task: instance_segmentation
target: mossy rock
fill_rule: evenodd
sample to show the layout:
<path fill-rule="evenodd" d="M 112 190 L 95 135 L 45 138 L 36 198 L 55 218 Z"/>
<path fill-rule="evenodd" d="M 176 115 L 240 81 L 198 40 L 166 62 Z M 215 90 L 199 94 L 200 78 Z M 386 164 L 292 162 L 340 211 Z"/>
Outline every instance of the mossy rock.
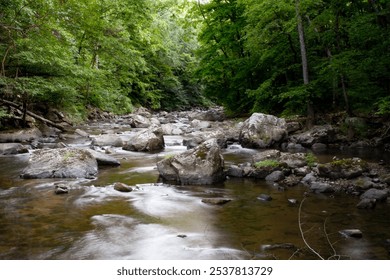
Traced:
<path fill-rule="evenodd" d="M 325 177 L 333 179 L 352 179 L 361 176 L 365 172 L 367 172 L 369 168 L 368 163 L 363 160 L 359 158 L 347 158 L 333 161 L 329 163 L 323 164 L 318 164 L 318 172 L 320 177 Z"/>

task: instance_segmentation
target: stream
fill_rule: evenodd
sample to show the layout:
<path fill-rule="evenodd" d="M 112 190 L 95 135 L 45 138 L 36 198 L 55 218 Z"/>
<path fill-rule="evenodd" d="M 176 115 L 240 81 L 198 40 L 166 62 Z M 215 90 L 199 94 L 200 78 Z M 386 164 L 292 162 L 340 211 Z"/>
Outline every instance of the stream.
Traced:
<path fill-rule="evenodd" d="M 274 184 L 262 180 L 231 178 L 222 183 L 210 186 L 189 186 L 169 185 L 159 182 L 159 175 L 156 168 L 156 162 L 169 155 L 185 151 L 181 136 L 165 136 L 166 149 L 160 153 L 129 152 L 116 147 L 112 156 L 120 160 L 122 166 L 101 168 L 97 178 L 92 180 L 59 179 L 27 180 L 18 178 L 29 159 L 28 154 L 0 157 L 0 259 L 68 259 L 72 260 L 91 259 L 183 260 L 194 259 L 198 260 L 211 259 L 225 260 L 246 259 L 317 259 L 316 255 L 306 249 L 302 236 L 323 258 L 342 259 L 390 259 L 390 204 L 380 202 L 374 210 L 356 209 L 359 198 L 341 193 L 329 195 L 319 194 L 307 194 L 306 186 L 297 186 L 283 190 Z M 255 150 L 243 149 L 238 144 L 224 149 L 225 166 L 249 161 Z M 202 198 L 223 197 L 233 200 L 225 205 L 211 205 L 203 203 Z M 69 194 L 59 195 L 54 194 L 54 184 L 60 182 L 71 183 Z M 338 232 L 345 229 L 360 229 L 363 233 L 363 238 L 347 238 Z M 117 181 L 134 187 L 134 191 L 127 193 L 117 192 L 112 185 Z M 102 123 L 83 127 L 89 134 L 98 133 Z M 358 156 L 368 159 L 377 160 L 384 154 L 366 153 Z M 258 200 L 260 194 L 269 194 L 273 198 L 270 202 Z M 69 141 L 67 145 L 88 146 L 90 142 Z M 300 213 L 298 204 L 289 203 L 289 198 L 300 201 L 305 197 Z M 324 161 L 334 155 L 327 153 L 319 156 Z M 299 228 L 300 217 L 303 236 Z"/>

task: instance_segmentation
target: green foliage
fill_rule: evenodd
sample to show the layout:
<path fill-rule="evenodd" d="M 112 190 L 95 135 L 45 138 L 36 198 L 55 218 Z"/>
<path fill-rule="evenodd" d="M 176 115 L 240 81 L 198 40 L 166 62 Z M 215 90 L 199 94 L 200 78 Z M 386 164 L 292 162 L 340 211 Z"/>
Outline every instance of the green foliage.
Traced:
<path fill-rule="evenodd" d="M 306 101 L 311 98 L 317 111 L 343 110 L 350 109 L 355 112 L 377 112 L 384 115 L 389 111 L 390 63 L 390 55 L 388 48 L 390 41 L 390 1 L 336 1 L 250 0 L 222 1 L 214 0 L 202 5 L 200 9 L 205 15 L 200 35 L 201 49 L 201 64 L 198 72 L 205 83 L 207 93 L 233 111 L 244 112 L 249 109 L 254 112 L 259 111 L 285 115 L 302 114 L 306 111 Z M 304 26 L 309 68 L 310 84 L 303 87 L 300 46 L 298 38 L 295 5 L 298 1 Z M 239 15 L 234 19 L 233 14 Z"/>
<path fill-rule="evenodd" d="M 280 166 L 280 162 L 279 162 L 276 160 L 264 160 L 262 161 L 257 162 L 253 165 L 257 168 L 265 168 L 270 167 L 274 168 Z"/>
<path fill-rule="evenodd" d="M 305 160 L 308 166 L 310 167 L 314 167 L 318 161 L 318 158 L 312 153 L 307 153 L 305 156 Z"/>
<path fill-rule="evenodd" d="M 290 0 L 219 0 L 201 1 L 179 0 L 98 0 L 69 0 L 65 1 L 45 0 L 0 0 L 0 96 L 9 100 L 65 108 L 80 117 L 85 116 L 86 108 L 92 106 L 118 113 L 131 112 L 134 106 L 142 105 L 150 108 L 172 110 L 207 105 L 211 102 L 224 105 L 230 115 L 241 115 L 257 111 L 287 115 L 305 113 L 308 99 L 312 100 L 316 110 L 321 112 L 347 110 L 359 113 L 376 112 L 383 115 L 389 113 L 390 63 L 390 1 L 366 1 L 332 0 L 328 1 Z M 300 45 L 297 27 L 296 2 L 302 16 L 309 69 L 310 83 L 303 87 Z"/>
<path fill-rule="evenodd" d="M 200 104 L 204 101 L 201 96 L 199 80 L 193 78 L 197 59 L 194 54 L 197 44 L 195 27 L 187 24 L 185 17 L 192 4 L 185 0 L 156 1 L 148 0 L 126 0 L 110 1 L 106 0 L 30 1 L 25 0 L 9 1 L 0 0 L 0 61 L 2 62 L 0 72 L 0 94 L 8 99 L 31 104 L 39 103 L 67 109 L 73 114 L 84 116 L 86 107 L 92 106 L 117 113 L 127 113 L 133 110 L 133 105 L 141 105 L 156 109 L 171 109 L 182 108 Z"/>

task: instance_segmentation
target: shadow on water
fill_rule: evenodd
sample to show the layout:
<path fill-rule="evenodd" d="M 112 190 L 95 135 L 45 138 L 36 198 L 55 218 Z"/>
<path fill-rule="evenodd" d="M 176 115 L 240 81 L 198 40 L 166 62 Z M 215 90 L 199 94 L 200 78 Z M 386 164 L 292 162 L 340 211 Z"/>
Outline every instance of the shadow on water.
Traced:
<path fill-rule="evenodd" d="M 69 195 L 54 195 L 54 185 L 59 180 L 21 180 L 18 175 L 26 165 L 28 156 L 0 157 L 0 259 L 291 259 L 317 259 L 306 249 L 298 226 L 299 204 L 290 204 L 289 199 L 302 200 L 307 190 L 303 185 L 284 190 L 260 180 L 230 179 L 223 183 L 211 186 L 175 186 L 158 183 L 157 161 L 170 154 L 184 151 L 182 146 L 170 146 L 161 154 L 146 154 L 121 151 L 114 155 L 122 162 L 120 167 L 100 169 L 98 178 L 91 180 L 62 180 L 70 185 Z M 390 222 L 389 204 L 383 203 L 373 210 L 360 210 L 356 208 L 358 198 L 342 194 L 326 195 L 308 194 L 302 207 L 301 217 L 304 236 L 311 246 L 325 258 L 336 254 L 342 258 L 361 259 L 389 259 L 388 245 Z M 249 150 L 242 152 L 226 151 L 226 164 L 249 161 L 253 152 Z M 358 228 L 364 233 L 362 238 L 344 238 L 338 231 L 349 228 Z M 232 199 L 230 203 L 220 206 L 204 204 L 202 198 L 219 197 Z M 115 182 L 120 182 L 133 186 L 134 192 L 120 193 L 112 187 Z M 271 202 L 258 200 L 260 193 L 272 196 Z"/>

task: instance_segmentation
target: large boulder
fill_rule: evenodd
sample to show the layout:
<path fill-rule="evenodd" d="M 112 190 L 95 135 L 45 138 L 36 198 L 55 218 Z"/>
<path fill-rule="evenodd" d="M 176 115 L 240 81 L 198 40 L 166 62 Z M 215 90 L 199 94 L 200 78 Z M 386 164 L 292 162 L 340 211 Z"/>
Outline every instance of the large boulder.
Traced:
<path fill-rule="evenodd" d="M 96 160 L 91 153 L 85 150 L 74 148 L 61 148 L 59 149 L 47 149 L 37 150 L 33 152 L 29 160 L 28 166 L 24 170 L 21 175 L 22 178 L 27 179 L 58 178 L 92 178 L 96 176 L 98 171 L 98 165 Z"/>
<path fill-rule="evenodd" d="M 287 135 L 287 126 L 285 120 L 274 116 L 258 113 L 254 113 L 250 118 L 245 121 L 241 130 L 240 135 L 240 142 L 243 147 L 252 148 L 267 148 L 279 143 L 284 140 Z"/>
<path fill-rule="evenodd" d="M 215 130 L 205 131 L 197 131 L 184 135 L 183 141 L 183 145 L 188 147 L 186 148 L 190 149 L 193 148 L 206 141 L 209 139 L 216 139 L 218 144 L 221 148 L 226 148 L 227 144 L 226 134 L 222 130 L 216 129 Z"/>
<path fill-rule="evenodd" d="M 28 149 L 23 145 L 19 143 L 0 143 L 0 155 L 8 155 L 24 153 L 28 153 Z"/>
<path fill-rule="evenodd" d="M 4 132 L 0 133 L 0 143 L 23 143 L 35 141 L 39 140 L 42 136 L 42 132 L 37 128 L 30 128 L 32 129 L 27 129 L 11 131 Z"/>
<path fill-rule="evenodd" d="M 130 122 L 130 126 L 134 128 L 149 128 L 152 124 L 151 120 L 147 117 L 143 116 L 144 115 L 134 114 L 136 115 L 132 115 L 129 121 Z"/>
<path fill-rule="evenodd" d="M 91 135 L 92 141 L 92 145 L 101 147 L 105 146 L 122 147 L 124 144 L 122 139 L 119 135 L 115 134 L 104 134 L 102 135 Z"/>
<path fill-rule="evenodd" d="M 316 126 L 309 130 L 305 131 L 304 132 L 295 134 L 290 137 L 290 141 L 294 143 L 300 144 L 305 147 L 310 147 L 314 144 L 319 143 L 327 144 L 329 143 L 333 143 L 337 141 L 337 132 L 336 128 L 330 125 L 324 125 L 322 126 Z"/>
<path fill-rule="evenodd" d="M 212 184 L 221 181 L 225 179 L 225 175 L 223 170 L 224 166 L 224 160 L 217 142 L 216 139 L 211 139 L 192 149 L 191 149 L 183 153 L 165 159 L 157 163 L 157 168 L 162 178 L 166 180 L 186 185 L 195 185 Z"/>
<path fill-rule="evenodd" d="M 123 148 L 124 150 L 144 152 L 155 152 L 163 150 L 165 145 L 162 128 L 158 126 L 151 126 L 150 128 L 139 132 L 132 138 L 128 142 Z"/>

